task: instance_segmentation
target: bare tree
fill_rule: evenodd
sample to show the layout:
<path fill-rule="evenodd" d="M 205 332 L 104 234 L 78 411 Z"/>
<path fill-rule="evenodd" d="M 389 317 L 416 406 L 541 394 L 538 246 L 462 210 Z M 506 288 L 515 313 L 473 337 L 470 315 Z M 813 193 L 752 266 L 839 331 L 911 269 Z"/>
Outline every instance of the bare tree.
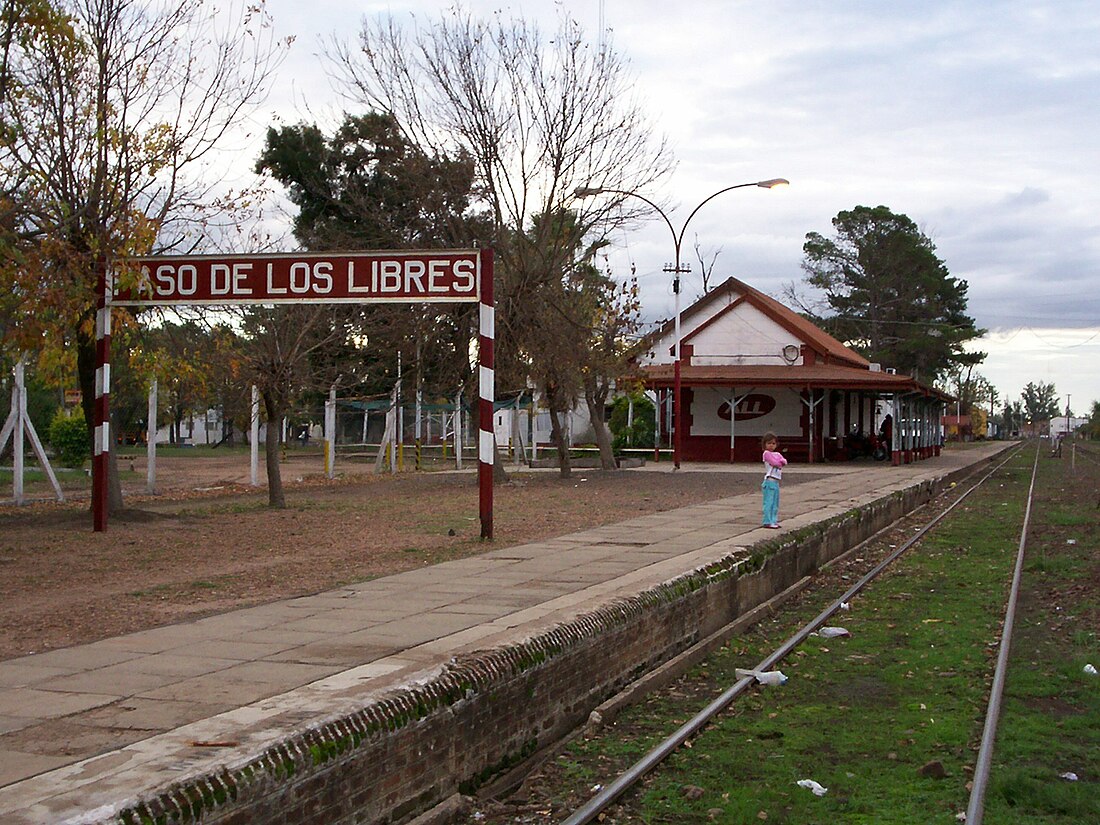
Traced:
<path fill-rule="evenodd" d="M 715 250 L 709 257 L 709 259 L 705 256 L 696 233 L 694 244 L 694 250 L 699 263 L 702 282 L 702 295 L 705 295 L 709 290 L 709 286 L 711 277 L 718 258 L 722 251 L 722 246 Z"/>
<path fill-rule="evenodd" d="M 642 213 L 636 203 L 620 195 L 577 203 L 573 194 L 578 186 L 628 191 L 649 188 L 671 170 L 671 160 L 665 142 L 654 137 L 624 61 L 608 46 L 590 46 L 578 24 L 564 16 L 550 39 L 528 21 L 500 16 L 483 22 L 458 9 L 422 25 L 414 17 L 407 28 L 390 16 L 365 22 L 357 48 L 333 39 L 330 50 L 334 75 L 354 101 L 392 115 L 414 142 L 438 155 L 465 154 L 474 160 L 476 184 L 492 218 L 492 237 L 483 239 L 497 252 L 497 373 L 502 382 L 514 386 L 533 380 L 547 388 L 552 412 L 577 397 L 571 387 L 578 387 L 589 337 L 565 327 L 553 302 L 565 277 L 575 270 L 581 248 L 578 238 L 609 233 L 617 225 L 636 221 Z M 573 212 L 571 232 L 561 232 L 560 215 Z"/>
<path fill-rule="evenodd" d="M 216 148 L 233 124 L 260 102 L 283 48 L 271 38 L 262 2 L 220 12 L 202 0 L 176 0 L 154 5 L 138 0 L 57 0 L 53 3 L 7 0 L 4 13 L 33 5 L 52 14 L 50 25 L 40 25 L 33 14 L 5 18 L 14 34 L 5 29 L 0 118 L 0 163 L 5 237 L 0 249 L 0 288 L 20 301 L 20 317 L 4 333 L 39 346 L 75 347 L 85 415 L 91 431 L 95 364 L 94 320 L 100 273 L 119 257 L 198 243 L 198 234 L 215 213 L 241 205 L 233 196 L 215 191 L 216 183 L 204 177 Z M 113 468 L 109 502 L 112 510 L 122 506 L 121 490 Z M 120 323 L 128 323 L 129 315 L 118 313 Z"/>
<path fill-rule="evenodd" d="M 279 447 L 281 423 L 291 404 L 304 389 L 321 389 L 326 391 L 340 380 L 343 368 L 340 353 L 347 353 L 356 334 L 355 320 L 358 316 L 346 306 L 318 305 L 290 305 L 270 307 L 249 307 L 241 313 L 245 373 L 258 387 L 263 403 L 266 422 L 265 453 L 269 506 L 277 508 L 286 507 L 279 462 Z"/>

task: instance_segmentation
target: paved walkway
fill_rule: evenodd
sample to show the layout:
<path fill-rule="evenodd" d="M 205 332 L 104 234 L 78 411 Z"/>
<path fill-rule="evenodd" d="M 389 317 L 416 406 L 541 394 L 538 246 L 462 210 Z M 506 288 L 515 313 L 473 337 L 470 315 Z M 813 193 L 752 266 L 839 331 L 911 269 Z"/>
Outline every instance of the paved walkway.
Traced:
<path fill-rule="evenodd" d="M 643 517 L 542 542 L 493 550 L 484 554 L 310 596 L 283 601 L 65 649 L 0 662 L 0 822 L 8 824 L 95 821 L 88 813 L 96 809 L 102 817 L 115 805 L 209 767 L 240 761 L 302 727 L 350 710 L 393 687 L 430 677 L 458 651 L 488 648 L 531 635 L 609 601 L 659 583 L 776 533 L 759 527 L 759 494 L 749 494 Z M 985 460 L 1004 446 L 992 444 L 901 467 L 878 464 L 791 466 L 783 493 L 782 522 L 788 530 L 825 519 L 891 491 Z M 743 465 L 686 465 L 684 470 L 747 471 Z M 668 464 L 637 471 L 669 472 Z"/>

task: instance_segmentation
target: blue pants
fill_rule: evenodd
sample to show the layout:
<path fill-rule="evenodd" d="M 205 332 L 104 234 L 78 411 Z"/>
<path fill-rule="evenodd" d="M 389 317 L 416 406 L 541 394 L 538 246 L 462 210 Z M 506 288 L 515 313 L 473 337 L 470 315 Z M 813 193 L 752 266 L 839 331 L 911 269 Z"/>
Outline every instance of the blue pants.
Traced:
<path fill-rule="evenodd" d="M 763 496 L 763 519 L 762 524 L 766 525 L 778 523 L 778 515 L 780 496 L 780 489 L 779 482 L 773 479 L 768 479 L 763 482 L 761 487 Z"/>

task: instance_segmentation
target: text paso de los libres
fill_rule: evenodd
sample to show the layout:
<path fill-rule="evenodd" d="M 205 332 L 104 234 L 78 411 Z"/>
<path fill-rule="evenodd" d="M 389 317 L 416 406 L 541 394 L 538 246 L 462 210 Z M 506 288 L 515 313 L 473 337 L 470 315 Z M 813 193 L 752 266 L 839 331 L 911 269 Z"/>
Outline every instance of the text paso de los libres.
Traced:
<path fill-rule="evenodd" d="M 124 264 L 124 277 L 117 277 L 112 304 L 335 302 L 410 301 L 477 301 L 480 281 L 479 256 L 477 250 L 417 253 L 365 253 L 235 256 L 167 256 L 132 259 Z"/>

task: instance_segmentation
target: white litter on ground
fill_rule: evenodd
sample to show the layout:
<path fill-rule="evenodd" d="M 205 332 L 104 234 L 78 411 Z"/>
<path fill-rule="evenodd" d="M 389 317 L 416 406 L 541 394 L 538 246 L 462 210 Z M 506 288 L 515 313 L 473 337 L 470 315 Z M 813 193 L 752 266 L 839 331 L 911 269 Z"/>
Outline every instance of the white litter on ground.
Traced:
<path fill-rule="evenodd" d="M 813 794 L 820 797 L 825 795 L 827 793 L 828 789 L 811 779 L 804 779 L 798 781 L 796 784 L 801 787 L 811 790 Z"/>

